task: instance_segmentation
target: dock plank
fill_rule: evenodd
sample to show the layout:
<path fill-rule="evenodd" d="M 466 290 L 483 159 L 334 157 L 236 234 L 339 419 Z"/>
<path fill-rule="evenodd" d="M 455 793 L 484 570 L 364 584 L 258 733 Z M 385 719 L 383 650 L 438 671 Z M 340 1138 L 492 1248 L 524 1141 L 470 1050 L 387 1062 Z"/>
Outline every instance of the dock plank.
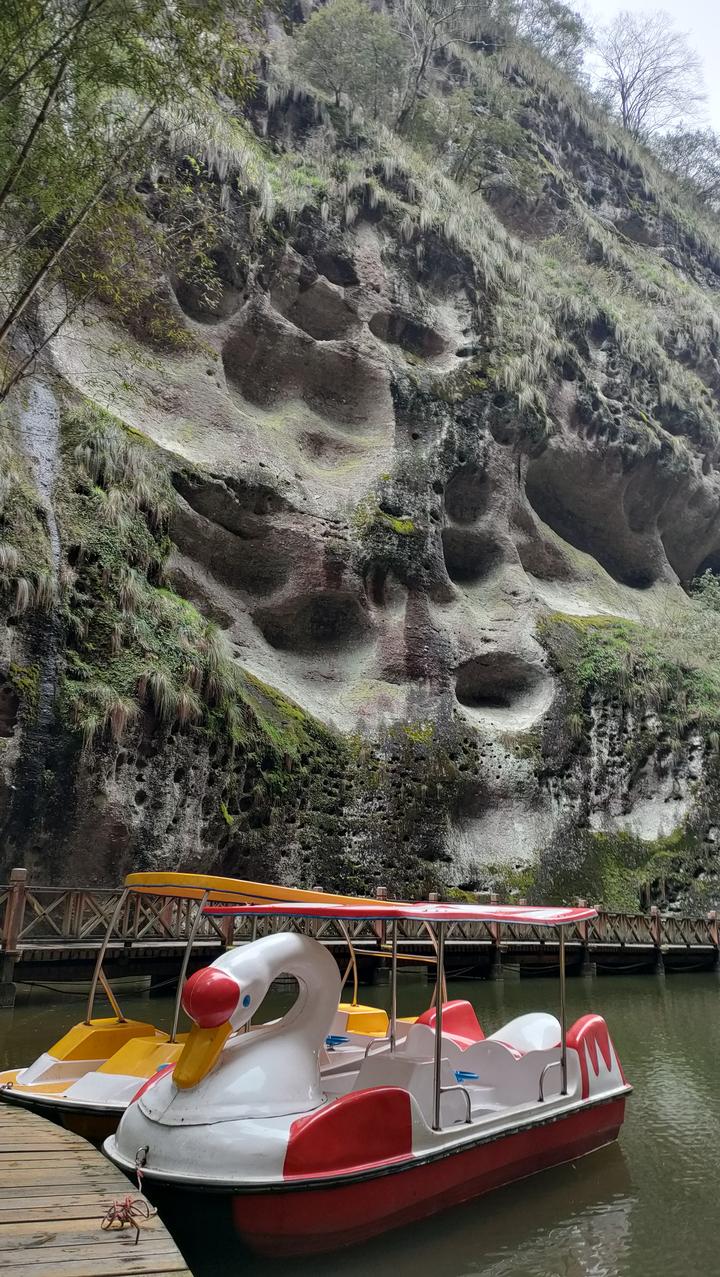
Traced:
<path fill-rule="evenodd" d="M 134 1228 L 103 1230 L 100 1223 L 112 1202 L 134 1192 L 132 1183 L 87 1141 L 27 1109 L 6 1104 L 0 1106 L 0 1277 L 96 1277 L 142 1277 L 192 1277 L 184 1259 L 158 1216 L 138 1221 L 142 1230 L 136 1246 Z"/>

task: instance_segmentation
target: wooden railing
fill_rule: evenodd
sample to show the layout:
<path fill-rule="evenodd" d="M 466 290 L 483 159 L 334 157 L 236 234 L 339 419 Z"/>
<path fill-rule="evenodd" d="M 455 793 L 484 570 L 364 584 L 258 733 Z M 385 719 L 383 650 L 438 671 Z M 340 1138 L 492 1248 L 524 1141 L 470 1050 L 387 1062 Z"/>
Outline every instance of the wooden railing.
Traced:
<path fill-rule="evenodd" d="M 120 889 L 30 886 L 25 869 L 14 869 L 8 884 L 0 887 L 0 951 L 8 956 L 36 945 L 80 946 L 98 944 L 105 934 L 120 895 Z M 716 912 L 693 916 L 660 912 L 654 907 L 647 913 L 599 911 L 596 919 L 566 930 L 566 942 L 588 948 L 697 948 L 718 949 L 718 922 Z M 129 896 L 110 938 L 125 945 L 181 943 L 187 938 L 199 907 L 196 901 L 167 899 L 148 895 Z M 447 935 L 448 944 L 485 942 L 493 946 L 553 945 L 554 932 L 527 924 L 462 923 L 450 924 Z M 272 918 L 251 919 L 230 916 L 222 919 L 202 917 L 197 928 L 197 942 L 215 939 L 230 944 L 273 929 L 279 924 Z M 306 926 L 321 940 L 339 939 L 340 934 L 334 921 L 291 922 L 285 918 L 279 925 L 297 928 Z M 428 933 L 422 922 L 400 921 L 399 942 L 420 944 L 429 943 Z M 358 921 L 346 924 L 353 941 L 377 940 L 381 929 L 374 922 Z"/>

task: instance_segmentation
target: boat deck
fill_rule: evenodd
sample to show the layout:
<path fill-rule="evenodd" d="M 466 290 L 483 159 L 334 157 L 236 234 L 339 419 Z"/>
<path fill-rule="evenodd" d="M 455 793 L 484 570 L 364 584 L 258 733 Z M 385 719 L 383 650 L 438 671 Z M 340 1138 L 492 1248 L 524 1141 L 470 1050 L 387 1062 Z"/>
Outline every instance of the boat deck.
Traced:
<path fill-rule="evenodd" d="M 0 1277 L 119 1277 L 151 1274 L 155 1277 L 193 1277 L 183 1258 L 158 1216 L 142 1221 L 138 1245 L 134 1228 L 102 1231 L 101 1221 L 111 1203 L 133 1192 L 132 1184 L 97 1149 L 80 1137 L 20 1107 L 0 1103 Z"/>

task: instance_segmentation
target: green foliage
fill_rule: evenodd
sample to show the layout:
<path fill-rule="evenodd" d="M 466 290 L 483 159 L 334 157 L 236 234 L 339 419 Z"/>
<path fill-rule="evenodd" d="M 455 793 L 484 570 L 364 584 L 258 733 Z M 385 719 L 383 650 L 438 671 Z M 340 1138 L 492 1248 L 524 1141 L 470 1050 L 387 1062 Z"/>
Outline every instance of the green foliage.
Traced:
<path fill-rule="evenodd" d="M 679 834 L 652 843 L 627 832 L 598 833 L 583 829 L 564 834 L 552 844 L 542 850 L 527 893 L 532 902 L 567 903 L 580 896 L 606 908 L 636 911 L 640 905 L 641 889 L 646 888 L 655 879 L 664 876 L 670 866 L 684 850 L 683 836 Z"/>
<path fill-rule="evenodd" d="M 188 603 L 161 586 L 163 564 L 169 548 L 166 528 L 175 498 L 165 468 L 153 447 L 130 436 L 114 418 L 90 406 L 67 413 L 64 423 L 64 468 L 57 508 L 63 541 L 73 569 L 63 602 L 68 645 L 67 670 L 61 699 L 66 718 L 83 733 L 86 744 L 105 733 L 119 740 L 146 704 L 161 722 L 182 724 L 199 719 L 203 711 L 197 688 L 205 692 L 214 661 L 207 658 L 208 649 L 215 651 L 215 633 Z M 194 671 L 195 687 L 188 684 Z"/>
<path fill-rule="evenodd" d="M 677 177 L 690 196 L 716 210 L 720 204 L 720 137 L 712 128 L 688 129 L 679 128 L 662 135 L 654 142 L 654 149 L 662 164 Z"/>
<path fill-rule="evenodd" d="M 694 579 L 691 586 L 691 594 L 701 603 L 703 607 L 711 611 L 720 613 L 720 577 L 708 569 L 701 576 Z"/>
<path fill-rule="evenodd" d="M 10 444 L 7 419 L 0 421 L 5 438 L 0 438 L 0 603 L 5 611 L 21 615 L 36 607 L 47 610 L 54 603 L 54 587 L 47 527 L 42 512 L 39 508 L 34 484 L 25 459 Z"/>
<path fill-rule="evenodd" d="M 516 33 L 534 46 L 542 56 L 568 73 L 576 75 L 581 71 L 584 57 L 592 42 L 592 33 L 581 13 L 558 0 L 523 0 L 514 6 Z"/>
<path fill-rule="evenodd" d="M 232 754 L 237 746 L 261 751 L 268 761 L 263 782 L 273 792 L 286 792 L 292 768 L 311 755 L 338 749 L 334 736 L 294 704 L 239 668 L 227 638 L 215 623 L 206 621 L 191 604 L 163 585 L 163 566 L 170 548 L 167 528 L 175 497 L 161 453 L 99 408 L 88 405 L 65 414 L 63 476 L 57 498 L 63 546 L 73 565 L 63 601 L 67 648 L 60 704 L 66 723 L 81 735 L 85 748 L 103 741 L 119 740 L 136 726 L 143 710 L 160 730 L 200 729 L 222 739 Z"/>
<path fill-rule="evenodd" d="M 405 537 L 415 535 L 418 529 L 414 521 L 410 517 L 395 516 L 382 509 L 376 496 L 370 495 L 359 502 L 355 508 L 352 518 L 352 522 L 357 531 L 364 537 L 371 535 L 374 530 L 386 528 L 399 536 Z"/>
<path fill-rule="evenodd" d="M 403 730 L 408 738 L 414 743 L 428 745 L 433 740 L 434 732 L 434 727 L 433 722 L 426 722 L 403 724 Z"/>
<path fill-rule="evenodd" d="M 354 105 L 362 106 L 374 118 L 390 112 L 392 105 L 392 86 L 398 84 L 402 75 L 404 56 L 403 44 L 391 21 L 386 15 L 373 12 L 362 0 L 332 0 L 329 4 L 313 13 L 298 39 L 295 58 L 298 69 L 317 87 L 334 95 L 335 103 L 339 106 L 344 93 Z"/>
<path fill-rule="evenodd" d="M 537 633 L 550 652 L 568 690 L 569 731 L 574 740 L 582 739 L 581 723 L 585 721 L 591 696 L 598 695 L 605 701 L 615 698 L 634 711 L 656 713 L 673 740 L 680 740 L 692 723 L 709 733 L 720 725 L 720 617 L 702 605 L 684 608 L 676 617 L 668 615 L 663 625 L 647 626 L 612 617 L 582 617 L 554 614 L 540 621 Z"/>
<path fill-rule="evenodd" d="M 0 20 L 0 233 L 3 243 L 0 266 L 4 313 L 0 315 L 0 341 L 7 339 L 41 285 L 53 279 L 81 234 L 105 241 L 106 260 L 82 274 L 82 250 L 70 271 L 74 288 L 66 313 L 72 314 L 92 296 L 118 287 L 118 271 L 111 258 L 122 251 L 122 243 L 113 248 L 112 233 L 129 243 L 140 204 L 127 194 L 156 147 L 160 112 L 170 104 L 188 114 L 203 111 L 221 92 L 241 100 L 252 86 L 248 51 L 238 38 L 238 20 L 257 16 L 256 0 L 207 0 L 201 6 L 184 0 L 171 6 L 159 0 L 52 0 L 46 4 L 30 0 L 29 4 L 4 6 Z"/>
<path fill-rule="evenodd" d="M 37 666 L 22 666 L 12 661 L 8 667 L 7 678 L 27 712 L 33 712 L 37 705 L 38 695 L 39 671 Z"/>
<path fill-rule="evenodd" d="M 416 526 L 412 519 L 408 518 L 392 516 L 383 511 L 378 511 L 378 520 L 398 535 L 403 536 L 408 536 L 412 535 L 417 531 Z"/>

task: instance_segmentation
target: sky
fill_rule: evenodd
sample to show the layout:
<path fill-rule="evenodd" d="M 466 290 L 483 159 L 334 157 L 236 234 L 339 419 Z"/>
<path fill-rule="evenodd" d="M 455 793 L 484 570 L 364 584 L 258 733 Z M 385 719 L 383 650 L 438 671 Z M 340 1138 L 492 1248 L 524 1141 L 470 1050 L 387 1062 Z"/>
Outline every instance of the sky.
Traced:
<path fill-rule="evenodd" d="M 617 12 L 625 10 L 642 13 L 663 10 L 669 14 L 678 30 L 687 34 L 691 44 L 700 55 L 703 63 L 705 87 L 707 98 L 704 123 L 711 125 L 720 132 L 720 11 L 717 0 L 657 0 L 657 4 L 650 0 L 591 0 L 591 4 L 578 6 L 590 13 L 595 23 L 603 23 L 612 19 Z"/>

